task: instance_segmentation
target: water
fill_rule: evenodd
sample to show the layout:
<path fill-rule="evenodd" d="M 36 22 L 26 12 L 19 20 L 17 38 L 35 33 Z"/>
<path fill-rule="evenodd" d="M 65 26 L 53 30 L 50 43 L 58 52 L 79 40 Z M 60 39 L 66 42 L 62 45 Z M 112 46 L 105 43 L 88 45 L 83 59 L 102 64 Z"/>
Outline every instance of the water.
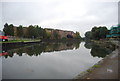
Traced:
<path fill-rule="evenodd" d="M 86 70 L 102 59 L 104 57 L 112 51 L 107 50 L 106 52 L 104 48 L 100 49 L 100 47 L 94 46 L 90 43 L 80 42 L 82 43 L 57 43 L 59 44 L 53 43 L 47 43 L 32 45 L 21 47 L 17 47 L 4 49 L 4 56 L 2 56 L 2 72 L 3 70 L 2 77 L 4 79 L 71 79 L 78 75 L 80 73 Z M 96 47 L 98 48 L 93 48 Z"/>

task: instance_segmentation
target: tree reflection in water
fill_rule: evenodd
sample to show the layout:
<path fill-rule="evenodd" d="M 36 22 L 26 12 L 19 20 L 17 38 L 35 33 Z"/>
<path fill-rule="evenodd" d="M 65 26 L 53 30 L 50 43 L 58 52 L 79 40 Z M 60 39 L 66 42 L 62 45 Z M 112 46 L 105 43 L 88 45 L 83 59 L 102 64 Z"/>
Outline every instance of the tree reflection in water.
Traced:
<path fill-rule="evenodd" d="M 3 55 L 5 58 L 12 57 L 16 54 L 20 56 L 21 56 L 25 53 L 29 55 L 30 56 L 37 56 L 42 54 L 40 53 L 49 52 L 60 51 L 65 50 L 69 50 L 78 49 L 80 46 L 79 47 L 80 43 L 80 42 L 73 43 L 69 42 L 71 43 L 67 42 L 69 43 L 44 43 L 28 46 L 26 46 L 18 48 L 14 47 L 16 48 L 8 49 L 10 48 L 4 49 L 4 50 L 3 54 Z M 91 50 L 90 52 L 93 57 L 102 57 L 102 58 L 109 54 L 113 51 L 115 50 L 115 46 L 109 47 L 110 46 L 99 45 L 92 42 L 85 42 L 84 47 L 88 49 L 92 49 Z M 6 54 L 4 54 L 4 53 L 8 53 Z M 1 54 L 2 56 L 2 53 Z"/>
<path fill-rule="evenodd" d="M 90 52 L 93 57 L 102 57 L 102 58 L 106 56 L 107 55 L 108 55 L 113 51 L 115 50 L 115 46 L 111 44 L 110 43 L 109 46 L 101 45 L 96 44 L 92 42 L 86 42 L 84 46 L 88 49 L 92 49 L 91 50 Z M 111 45 L 113 46 L 111 48 L 110 45 Z"/>
<path fill-rule="evenodd" d="M 16 54 L 20 56 L 24 55 L 22 54 L 24 53 L 28 54 L 30 56 L 36 56 L 41 55 L 42 52 L 51 52 L 56 51 L 69 50 L 73 50 L 74 48 L 77 49 L 79 48 L 80 42 L 74 43 L 70 43 L 72 42 L 68 43 L 70 42 L 66 43 L 44 43 L 28 46 L 26 46 L 18 48 L 13 48 L 9 50 L 9 48 L 3 50 L 5 50 L 8 54 L 3 56 L 6 58 L 11 57 L 12 57 Z"/>

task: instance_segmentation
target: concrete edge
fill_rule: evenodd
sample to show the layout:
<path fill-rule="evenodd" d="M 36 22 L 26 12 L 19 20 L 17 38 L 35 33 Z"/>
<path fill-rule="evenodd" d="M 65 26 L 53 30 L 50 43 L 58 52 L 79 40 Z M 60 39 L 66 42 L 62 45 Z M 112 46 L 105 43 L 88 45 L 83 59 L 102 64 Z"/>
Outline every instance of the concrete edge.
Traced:
<path fill-rule="evenodd" d="M 75 77 L 73 79 L 85 79 L 87 77 L 87 75 L 89 75 L 91 72 L 88 72 L 88 70 L 90 71 L 92 71 L 98 67 L 93 67 L 94 65 L 97 65 L 100 66 L 104 61 L 105 60 L 112 57 L 116 52 L 118 56 L 118 51 L 119 49 L 114 50 L 112 53 L 106 56 L 105 58 L 102 59 L 103 59 L 97 62 L 96 64 L 94 64 L 92 67 L 88 68 L 88 69 L 80 73 L 80 74 L 79 74 Z M 99 68 L 99 67 L 98 68 Z"/>

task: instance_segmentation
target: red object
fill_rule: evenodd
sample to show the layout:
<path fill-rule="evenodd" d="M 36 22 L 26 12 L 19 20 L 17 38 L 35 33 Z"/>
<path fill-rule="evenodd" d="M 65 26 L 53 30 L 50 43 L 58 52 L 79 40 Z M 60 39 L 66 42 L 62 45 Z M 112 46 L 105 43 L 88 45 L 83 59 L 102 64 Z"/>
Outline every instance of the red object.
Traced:
<path fill-rule="evenodd" d="M 0 56 L 3 56 L 9 54 L 6 52 L 2 53 L 0 53 Z"/>
<path fill-rule="evenodd" d="M 0 39 L 8 39 L 8 37 L 6 36 L 0 36 Z"/>

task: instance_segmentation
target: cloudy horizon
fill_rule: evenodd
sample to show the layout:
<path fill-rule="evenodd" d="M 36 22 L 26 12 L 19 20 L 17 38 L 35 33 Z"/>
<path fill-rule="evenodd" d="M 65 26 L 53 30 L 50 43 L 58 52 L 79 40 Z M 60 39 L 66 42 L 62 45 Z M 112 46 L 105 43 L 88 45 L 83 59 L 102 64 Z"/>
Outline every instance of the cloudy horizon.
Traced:
<path fill-rule="evenodd" d="M 64 30 L 68 30 L 76 32 L 76 31 L 80 32 L 81 36 L 83 37 L 86 31 L 90 31 L 93 26 L 106 26 L 109 28 L 110 26 L 118 24 L 118 0 L 107 2 L 109 1 L 98 1 L 100 2 L 93 0 L 91 1 L 87 0 L 83 1 L 85 0 L 41 0 L 38 2 L 2 2 L 1 1 L 0 6 L 2 10 L 1 13 L 2 11 L 2 25 L 0 28 L 0 30 L 2 30 L 5 23 L 12 24 L 16 26 L 20 25 L 27 26 L 32 24 L 33 25 L 38 25 L 42 27 L 43 28 L 51 28 Z"/>

